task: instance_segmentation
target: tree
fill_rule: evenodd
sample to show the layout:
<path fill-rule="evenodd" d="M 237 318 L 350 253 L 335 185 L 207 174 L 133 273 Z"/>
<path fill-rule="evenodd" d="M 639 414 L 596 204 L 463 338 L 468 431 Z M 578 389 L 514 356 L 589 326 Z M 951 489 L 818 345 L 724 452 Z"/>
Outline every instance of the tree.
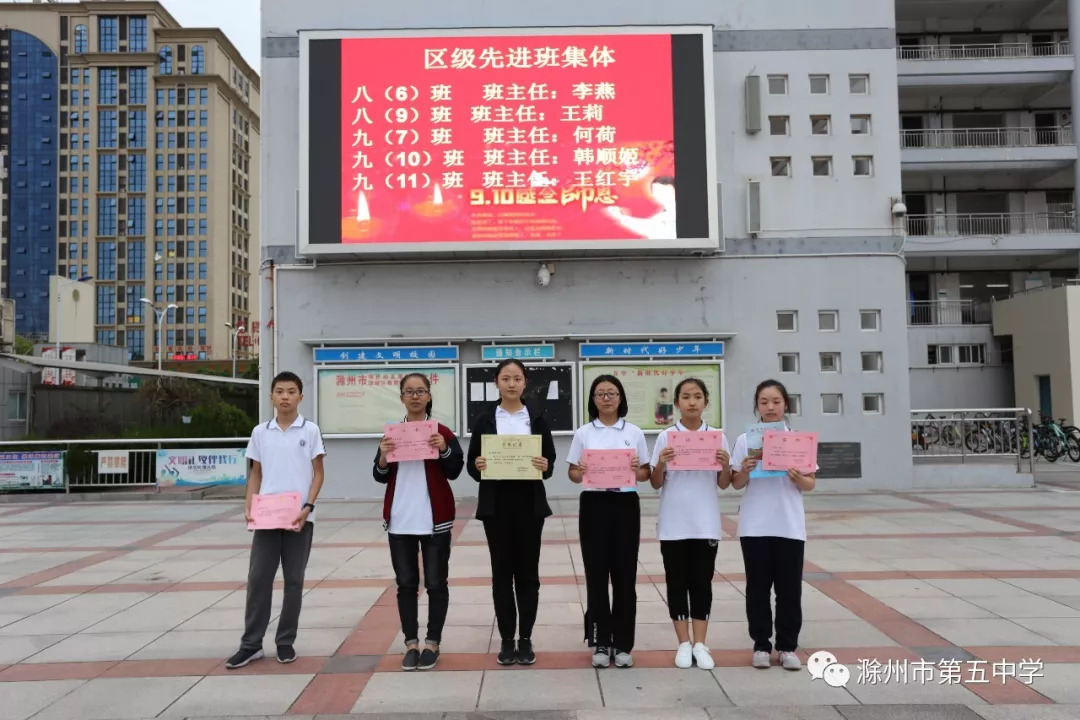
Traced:
<path fill-rule="evenodd" d="M 31 356 L 33 353 L 34 342 L 29 339 L 20 335 L 16 335 L 14 346 L 14 353 L 18 355 Z"/>

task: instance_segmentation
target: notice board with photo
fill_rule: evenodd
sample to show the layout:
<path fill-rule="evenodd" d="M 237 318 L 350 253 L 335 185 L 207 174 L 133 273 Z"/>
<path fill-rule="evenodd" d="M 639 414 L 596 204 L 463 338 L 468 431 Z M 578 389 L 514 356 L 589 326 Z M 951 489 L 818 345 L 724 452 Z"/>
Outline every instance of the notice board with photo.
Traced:
<path fill-rule="evenodd" d="M 570 363 L 548 363 L 531 365 L 526 363 L 528 380 L 523 400 L 531 407 L 543 408 L 545 419 L 553 432 L 573 432 L 576 428 L 575 419 L 577 415 L 575 401 L 574 365 Z M 496 364 L 464 365 L 463 403 L 466 423 L 465 434 L 471 434 L 476 417 L 499 401 L 495 384 L 495 374 Z"/>

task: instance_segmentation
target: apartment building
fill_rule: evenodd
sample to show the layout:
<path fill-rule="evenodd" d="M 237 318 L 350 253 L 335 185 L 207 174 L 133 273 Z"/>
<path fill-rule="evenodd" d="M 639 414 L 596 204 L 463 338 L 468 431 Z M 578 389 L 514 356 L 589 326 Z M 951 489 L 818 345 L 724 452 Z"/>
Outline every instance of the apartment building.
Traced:
<path fill-rule="evenodd" d="M 67 3 L 0 3 L 0 153 L 4 161 L 0 292 L 15 300 L 18 333 L 45 338 L 58 300 L 49 293 L 49 276 L 93 282 L 96 343 L 125 347 L 130 360 L 197 359 L 229 358 L 237 327 L 252 328 L 258 305 L 257 266 L 259 174 L 259 77 L 218 29 L 181 27 L 159 2 L 92 1 Z M 163 314 L 163 348 L 158 347 L 158 316 Z M 249 347 L 242 334 L 237 345 Z"/>
<path fill-rule="evenodd" d="M 1039 350 L 1013 332 L 1014 321 L 1005 329 L 993 325 L 993 305 L 1017 294 L 1066 282 L 1077 278 L 1080 242 L 1076 221 L 1077 138 L 1072 113 L 1080 84 L 1069 30 L 1077 27 L 1078 1 L 1017 0 L 978 4 L 962 0 L 895 0 L 902 184 L 908 214 L 905 246 L 912 408 L 972 408 L 1024 406 L 1050 413 L 1055 405 L 1065 411 L 1069 380 L 1059 376 L 1053 388 L 1049 373 L 1037 380 L 1015 376 L 1014 351 L 1050 355 L 1050 347 Z M 1030 317 L 1030 324 L 1049 322 L 1048 318 Z"/>

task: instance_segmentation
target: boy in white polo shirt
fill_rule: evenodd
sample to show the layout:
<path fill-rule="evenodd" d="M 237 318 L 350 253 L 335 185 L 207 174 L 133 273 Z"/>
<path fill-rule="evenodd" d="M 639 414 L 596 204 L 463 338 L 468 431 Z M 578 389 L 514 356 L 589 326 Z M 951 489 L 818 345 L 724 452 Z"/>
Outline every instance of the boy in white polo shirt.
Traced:
<path fill-rule="evenodd" d="M 299 415 L 298 408 L 302 397 L 302 380 L 292 372 L 282 372 L 273 379 L 271 389 L 275 418 L 254 428 L 245 455 L 252 461 L 247 483 L 244 520 L 250 521 L 253 495 L 297 492 L 305 501 L 296 518 L 292 530 L 254 530 L 250 559 L 244 631 L 239 650 L 225 663 L 228 669 L 238 668 L 263 657 L 263 640 L 270 619 L 273 582 L 280 563 L 284 578 L 284 597 L 276 635 L 278 663 L 291 663 L 297 658 L 293 647 L 297 632 L 302 599 L 305 571 L 312 543 L 315 503 L 324 480 L 323 459 L 325 453 L 320 430 L 316 424 Z"/>

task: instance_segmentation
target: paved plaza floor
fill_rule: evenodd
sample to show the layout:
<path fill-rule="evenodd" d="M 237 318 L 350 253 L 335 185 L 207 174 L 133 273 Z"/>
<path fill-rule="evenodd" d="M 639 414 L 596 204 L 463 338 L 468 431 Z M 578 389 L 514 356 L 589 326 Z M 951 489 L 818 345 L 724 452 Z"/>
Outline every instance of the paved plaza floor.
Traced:
<path fill-rule="evenodd" d="M 439 665 L 434 671 L 406 673 L 399 670 L 403 650 L 380 502 L 321 501 L 294 664 L 282 666 L 269 657 L 240 670 L 226 671 L 223 661 L 239 646 L 249 541 L 237 500 L 57 502 L 42 498 L 0 505 L 0 720 L 68 720 L 233 717 L 321 717 L 356 713 L 389 718 L 543 718 L 553 720 L 624 718 L 783 720 L 1073 720 L 1080 717 L 1080 486 L 1052 479 L 1034 489 L 921 492 L 812 493 L 806 496 L 809 537 L 804 585 L 803 658 L 824 649 L 851 673 L 846 685 L 813 678 L 810 673 L 752 669 L 744 608 L 742 562 L 736 535 L 738 494 L 722 493 L 725 537 L 718 552 L 709 640 L 717 666 L 713 671 L 674 668 L 675 637 L 667 615 L 662 561 L 655 537 L 656 496 L 646 490 L 638 585 L 637 645 L 632 669 L 593 669 L 582 636 L 584 591 L 575 498 L 552 499 L 555 515 L 545 523 L 536 666 L 503 668 L 496 664 L 488 550 L 470 498 L 460 499 L 450 567 L 451 602 Z M 265 648 L 273 654 L 273 621 Z"/>

